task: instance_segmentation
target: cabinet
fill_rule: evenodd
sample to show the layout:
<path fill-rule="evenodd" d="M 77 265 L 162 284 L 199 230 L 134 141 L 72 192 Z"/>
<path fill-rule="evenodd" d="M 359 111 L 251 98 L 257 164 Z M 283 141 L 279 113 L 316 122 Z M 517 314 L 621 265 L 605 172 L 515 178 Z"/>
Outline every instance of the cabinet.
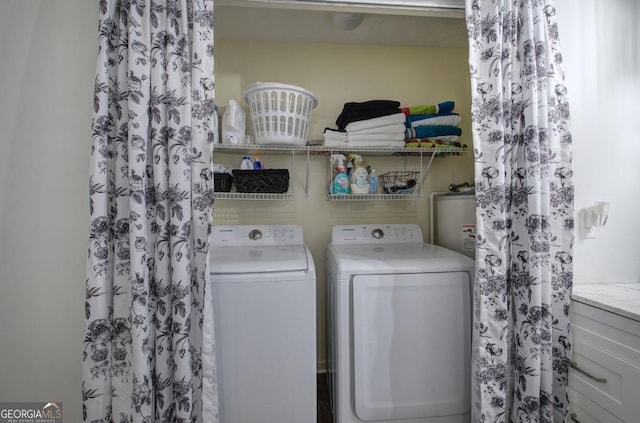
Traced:
<path fill-rule="evenodd" d="M 573 340 L 573 350 L 572 367 L 569 373 L 570 421 L 576 423 L 636 423 L 640 417 L 640 403 L 638 395 L 640 391 L 640 322 L 582 303 L 573 301 L 570 315 Z"/>
<path fill-rule="evenodd" d="M 447 151 L 431 148 L 374 148 L 360 147 L 342 148 L 319 146 L 290 146 L 236 145 L 216 144 L 214 148 L 214 154 L 219 153 L 242 155 L 253 155 L 258 152 L 263 155 L 291 155 L 291 178 L 295 177 L 296 155 L 304 155 L 306 159 L 306 168 L 304 185 L 305 197 L 308 197 L 309 185 L 311 183 L 309 173 L 309 161 L 316 156 L 328 157 L 335 153 L 355 153 L 364 156 L 388 156 L 410 158 L 416 161 L 416 165 L 419 169 L 419 180 L 412 194 L 374 194 L 326 195 L 330 201 L 394 200 L 414 200 L 423 198 L 422 187 L 428 175 L 434 158 L 448 155 L 465 153 L 468 148 L 447 148 Z M 215 199 L 269 200 L 293 200 L 295 196 L 295 183 L 290 183 L 290 189 L 288 193 L 282 194 L 273 194 L 222 192 L 215 193 Z M 332 172 L 329 163 L 329 178 L 318 182 L 324 184 L 329 180 Z"/>

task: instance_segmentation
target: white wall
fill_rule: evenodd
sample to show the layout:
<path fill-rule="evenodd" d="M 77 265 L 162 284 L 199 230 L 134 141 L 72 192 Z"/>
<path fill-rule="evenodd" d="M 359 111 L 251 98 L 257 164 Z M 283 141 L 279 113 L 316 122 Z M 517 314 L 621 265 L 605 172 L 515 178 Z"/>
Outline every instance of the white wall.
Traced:
<path fill-rule="evenodd" d="M 611 201 L 610 217 L 605 227 L 597 230 L 596 239 L 585 240 L 578 237 L 575 244 L 574 267 L 576 283 L 627 283 L 640 282 L 640 226 L 636 221 L 640 208 L 640 139 L 637 126 L 640 116 L 640 31 L 637 26 L 640 19 L 640 3 L 635 0 L 563 0 L 556 2 L 561 40 L 571 107 L 574 150 L 574 166 L 576 209 L 577 214 L 597 201 Z"/>
<path fill-rule="evenodd" d="M 82 0 L 37 1 L 0 1 L 0 401 L 62 401 L 67 421 L 81 421 L 81 364 L 88 211 L 88 159 L 96 49 L 97 2 Z"/>

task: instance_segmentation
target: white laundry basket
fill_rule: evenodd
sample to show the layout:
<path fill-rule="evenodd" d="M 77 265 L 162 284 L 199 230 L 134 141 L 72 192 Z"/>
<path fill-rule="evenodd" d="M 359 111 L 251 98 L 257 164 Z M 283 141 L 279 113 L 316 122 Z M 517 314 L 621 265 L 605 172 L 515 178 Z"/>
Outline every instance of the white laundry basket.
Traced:
<path fill-rule="evenodd" d="M 245 100 L 249 106 L 250 117 L 256 144 L 269 145 L 305 145 L 308 139 L 311 112 L 317 105 L 317 99 L 312 93 L 305 89 L 297 86 L 287 84 L 268 82 L 256 82 L 248 87 L 244 94 Z"/>

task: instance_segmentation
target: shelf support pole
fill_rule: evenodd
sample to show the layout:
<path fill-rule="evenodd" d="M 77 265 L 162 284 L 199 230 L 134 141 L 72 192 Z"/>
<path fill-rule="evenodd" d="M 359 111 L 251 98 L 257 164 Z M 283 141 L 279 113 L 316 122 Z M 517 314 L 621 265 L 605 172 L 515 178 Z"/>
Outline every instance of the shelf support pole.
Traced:
<path fill-rule="evenodd" d="M 419 193 L 422 194 L 424 185 L 430 171 L 433 160 L 435 157 L 435 150 L 431 150 L 431 156 L 427 165 L 427 167 L 423 174 L 422 179 L 419 190 Z M 422 151 L 420 156 L 421 166 L 421 172 L 422 170 L 422 164 L 423 154 Z"/>
<path fill-rule="evenodd" d="M 306 150 L 306 164 L 305 185 L 305 199 L 309 199 L 309 191 L 310 173 L 309 169 L 310 165 L 310 150 L 308 147 Z"/>

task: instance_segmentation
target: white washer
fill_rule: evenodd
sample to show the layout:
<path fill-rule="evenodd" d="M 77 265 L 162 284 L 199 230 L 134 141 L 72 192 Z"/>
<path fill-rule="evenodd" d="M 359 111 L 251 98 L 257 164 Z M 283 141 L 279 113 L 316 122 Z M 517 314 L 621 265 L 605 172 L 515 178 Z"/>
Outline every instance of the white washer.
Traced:
<path fill-rule="evenodd" d="M 316 381 L 316 277 L 313 259 L 304 241 L 301 227 L 292 225 L 276 226 L 214 226 L 212 235 L 211 274 L 219 397 L 221 423 L 316 423 L 317 414 Z"/>
<path fill-rule="evenodd" d="M 470 389 L 471 295 L 474 261 L 465 255 L 424 242 L 420 227 L 409 224 L 388 224 L 384 225 L 341 225 L 333 228 L 331 242 L 326 252 L 329 382 L 335 423 L 466 423 L 470 421 Z"/>

